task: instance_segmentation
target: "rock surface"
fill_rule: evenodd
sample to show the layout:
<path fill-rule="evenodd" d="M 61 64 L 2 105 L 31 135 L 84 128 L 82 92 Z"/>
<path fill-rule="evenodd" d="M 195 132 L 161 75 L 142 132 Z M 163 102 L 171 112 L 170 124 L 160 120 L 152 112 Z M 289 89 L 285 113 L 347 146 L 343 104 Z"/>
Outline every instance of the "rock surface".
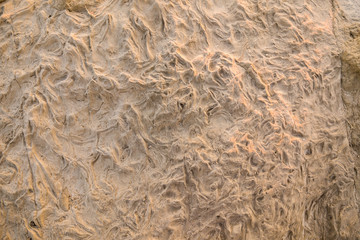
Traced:
<path fill-rule="evenodd" d="M 284 239 L 359 239 L 359 193 L 360 147 L 359 10 L 359 1 L 267 0 L 169 0 L 0 0 L 0 239 Z"/>

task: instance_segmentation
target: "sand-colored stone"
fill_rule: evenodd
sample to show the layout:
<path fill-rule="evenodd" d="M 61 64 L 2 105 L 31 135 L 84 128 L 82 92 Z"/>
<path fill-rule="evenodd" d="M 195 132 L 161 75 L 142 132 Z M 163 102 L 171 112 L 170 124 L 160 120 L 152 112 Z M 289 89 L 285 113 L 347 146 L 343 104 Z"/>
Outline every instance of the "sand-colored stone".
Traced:
<path fill-rule="evenodd" d="M 360 143 L 358 63 L 358 24 L 350 1 L 276 0 L 213 1 L 209 0 L 78 0 L 7 0 L 0 3 L 0 239 L 7 239 L 236 239 L 359 239 L 359 176 L 360 166 L 356 146 Z"/>

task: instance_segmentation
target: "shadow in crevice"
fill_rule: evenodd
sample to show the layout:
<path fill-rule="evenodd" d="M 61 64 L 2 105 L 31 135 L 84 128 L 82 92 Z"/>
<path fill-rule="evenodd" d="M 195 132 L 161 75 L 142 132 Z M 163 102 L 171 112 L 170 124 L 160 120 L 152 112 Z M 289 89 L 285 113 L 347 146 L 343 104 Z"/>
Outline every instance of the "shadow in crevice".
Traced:
<path fill-rule="evenodd" d="M 341 80 L 342 90 L 342 97 L 345 107 L 346 118 L 348 129 L 349 142 L 351 147 L 360 155 L 360 25 L 354 25 L 348 29 L 348 33 L 350 37 L 348 41 L 344 45 L 343 51 L 341 55 L 342 67 L 342 76 Z"/>

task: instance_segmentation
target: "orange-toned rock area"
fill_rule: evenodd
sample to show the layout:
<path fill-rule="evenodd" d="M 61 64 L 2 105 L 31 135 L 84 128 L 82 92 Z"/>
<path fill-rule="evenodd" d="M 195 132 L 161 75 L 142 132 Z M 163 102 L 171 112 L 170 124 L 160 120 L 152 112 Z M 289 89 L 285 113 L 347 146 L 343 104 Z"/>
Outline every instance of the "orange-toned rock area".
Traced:
<path fill-rule="evenodd" d="M 0 0 L 0 239 L 8 240 L 97 239 L 144 240 L 231 240 L 360 240 L 360 28 L 360 0 Z"/>

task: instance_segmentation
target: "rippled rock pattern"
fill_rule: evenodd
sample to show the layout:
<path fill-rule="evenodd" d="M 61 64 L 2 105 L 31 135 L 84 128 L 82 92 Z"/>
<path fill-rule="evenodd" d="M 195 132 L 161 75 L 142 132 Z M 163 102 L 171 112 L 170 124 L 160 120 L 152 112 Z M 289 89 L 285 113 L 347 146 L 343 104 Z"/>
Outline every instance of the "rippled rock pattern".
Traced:
<path fill-rule="evenodd" d="M 341 89 L 342 59 L 353 59 L 337 44 L 335 16 L 340 14 L 333 1 L 291 0 L 223 0 L 0 0 L 0 239 L 279 239 L 359 239 L 358 200 L 360 196 L 356 188 L 359 161 L 349 144 L 347 122 Z"/>

